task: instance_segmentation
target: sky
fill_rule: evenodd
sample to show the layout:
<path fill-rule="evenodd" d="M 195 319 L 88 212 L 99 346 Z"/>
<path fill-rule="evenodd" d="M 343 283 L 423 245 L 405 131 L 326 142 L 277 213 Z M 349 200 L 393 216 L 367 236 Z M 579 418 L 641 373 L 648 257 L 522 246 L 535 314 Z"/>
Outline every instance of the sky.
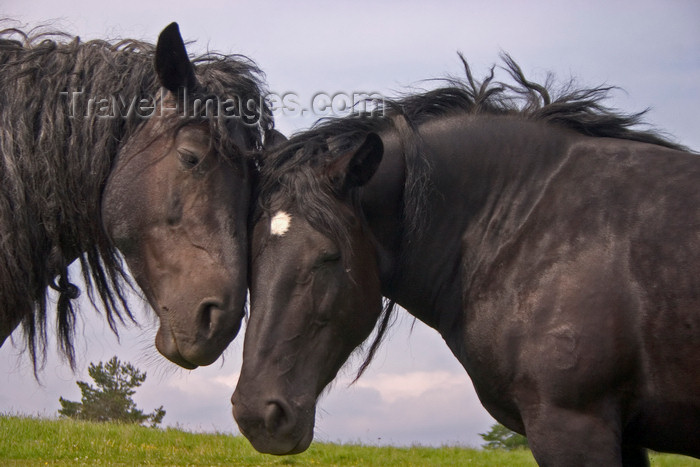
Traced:
<path fill-rule="evenodd" d="M 161 29 L 176 20 L 192 54 L 213 51 L 242 54 L 254 59 L 265 72 L 269 89 L 275 95 L 293 94 L 309 108 L 314 96 L 376 92 L 388 96 L 437 86 L 431 78 L 464 75 L 457 51 L 463 52 L 476 76 L 484 76 L 504 51 L 510 54 L 532 80 L 543 82 L 550 73 L 563 84 L 574 78 L 582 87 L 603 84 L 618 86 L 608 104 L 631 113 L 650 108 L 645 120 L 687 146 L 700 151 L 700 3 L 694 0 L 563 1 L 357 1 L 239 2 L 216 0 L 203 2 L 122 0 L 109 5 L 91 0 L 0 0 L 0 16 L 30 27 L 46 22 L 82 38 L 133 38 L 155 42 Z M 362 358 L 353 358 L 319 404 L 315 440 L 401 445 L 480 445 L 480 436 L 494 421 L 480 404 L 468 376 L 437 333 L 402 311 L 368 372 L 355 385 L 349 385 Z M 221 359 L 209 366 L 191 371 L 177 368 L 154 350 L 155 320 L 145 305 L 139 314 L 139 325 L 122 329 L 118 340 L 97 312 L 84 304 L 78 332 L 78 370 L 74 375 L 51 346 L 45 368 L 36 381 L 18 333 L 0 349 L 0 413 L 22 413 L 55 417 L 61 396 L 75 401 L 81 397 L 75 380 L 89 381 L 86 369 L 90 362 L 105 361 L 115 355 L 136 365 L 149 376 L 134 398 L 145 412 L 163 404 L 166 414 L 163 424 L 195 431 L 237 432 L 229 403 L 240 370 L 243 330 Z M 276 115 L 276 127 L 287 135 L 309 127 L 319 115 L 309 111 L 304 115 Z"/>

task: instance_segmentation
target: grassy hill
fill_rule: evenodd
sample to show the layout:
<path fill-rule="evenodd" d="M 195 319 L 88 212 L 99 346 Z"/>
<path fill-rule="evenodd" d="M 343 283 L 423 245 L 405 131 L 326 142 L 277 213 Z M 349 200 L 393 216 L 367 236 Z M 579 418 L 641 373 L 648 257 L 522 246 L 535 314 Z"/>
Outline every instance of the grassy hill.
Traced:
<path fill-rule="evenodd" d="M 257 453 L 244 438 L 221 434 L 196 434 L 173 429 L 155 429 L 132 425 L 105 424 L 67 420 L 50 420 L 13 416 L 0 416 L 0 465 L 15 465 L 135 464 L 144 465 L 223 465 L 246 466 L 284 465 L 303 466 L 440 466 L 459 465 L 482 466 L 532 466 L 536 465 L 529 451 L 484 451 L 454 447 L 434 448 L 420 447 L 402 448 L 314 443 L 308 451 L 299 455 L 283 457 L 270 456 Z M 700 461 L 680 456 L 652 455 L 652 466 L 689 466 L 700 467 Z"/>

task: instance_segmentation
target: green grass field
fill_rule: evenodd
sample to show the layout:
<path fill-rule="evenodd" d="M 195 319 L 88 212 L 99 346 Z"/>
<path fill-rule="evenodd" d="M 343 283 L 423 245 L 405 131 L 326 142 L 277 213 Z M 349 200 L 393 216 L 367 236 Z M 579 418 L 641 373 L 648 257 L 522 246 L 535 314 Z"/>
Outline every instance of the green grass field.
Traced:
<path fill-rule="evenodd" d="M 270 456 L 257 453 L 244 438 L 220 434 L 196 434 L 173 429 L 154 429 L 131 425 L 105 424 L 73 421 L 64 419 L 48 420 L 16 416 L 0 416 L 0 465 L 98 465 L 113 464 L 136 465 L 219 465 L 252 466 L 280 465 L 309 466 L 443 466 L 458 465 L 481 466 L 532 466 L 536 465 L 529 451 L 486 451 L 453 447 L 434 448 L 420 447 L 402 448 L 314 443 L 308 451 L 300 455 L 283 457 Z M 652 455 L 652 466 L 700 466 L 700 461 L 680 456 Z"/>

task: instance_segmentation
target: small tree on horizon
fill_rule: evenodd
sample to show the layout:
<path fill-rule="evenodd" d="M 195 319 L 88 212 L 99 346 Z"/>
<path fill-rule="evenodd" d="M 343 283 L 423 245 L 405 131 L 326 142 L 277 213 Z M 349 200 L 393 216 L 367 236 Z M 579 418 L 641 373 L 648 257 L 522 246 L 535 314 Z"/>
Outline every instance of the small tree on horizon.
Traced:
<path fill-rule="evenodd" d="M 526 437 L 517 433 L 498 423 L 495 423 L 487 433 L 478 433 L 486 443 L 482 446 L 487 449 L 498 449 L 511 450 L 528 448 L 528 443 Z"/>
<path fill-rule="evenodd" d="M 142 410 L 138 409 L 131 397 L 135 392 L 135 388 L 140 386 L 146 380 L 146 373 L 141 372 L 128 362 L 123 363 L 115 356 L 105 364 L 101 361 L 97 365 L 90 363 L 88 373 L 95 383 L 96 387 L 82 381 L 77 382 L 82 395 L 81 402 L 70 401 L 60 397 L 59 401 L 62 407 L 58 412 L 61 416 L 91 421 L 108 422 L 136 423 L 141 424 L 149 422 L 153 428 L 160 423 L 165 415 L 165 411 L 162 405 L 152 413 L 144 414 Z"/>

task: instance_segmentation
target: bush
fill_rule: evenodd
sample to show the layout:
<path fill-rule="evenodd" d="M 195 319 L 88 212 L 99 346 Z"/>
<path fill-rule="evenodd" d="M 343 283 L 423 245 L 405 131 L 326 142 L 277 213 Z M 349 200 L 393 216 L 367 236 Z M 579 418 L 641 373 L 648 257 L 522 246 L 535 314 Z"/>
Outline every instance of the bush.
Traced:
<path fill-rule="evenodd" d="M 143 424 L 149 422 L 154 428 L 161 422 L 166 413 L 162 406 L 156 409 L 153 413 L 144 414 L 142 410 L 138 409 L 131 397 L 135 392 L 135 388 L 141 385 L 146 380 L 146 373 L 142 373 L 128 362 L 122 364 L 115 355 L 108 363 L 99 362 L 96 366 L 93 362 L 89 365 L 88 372 L 95 383 L 96 387 L 82 381 L 77 382 L 82 395 L 81 402 L 70 401 L 60 397 L 59 401 L 62 407 L 58 412 L 61 416 L 84 420 L 104 422 L 115 422 Z"/>
<path fill-rule="evenodd" d="M 508 450 L 523 449 L 528 447 L 528 443 L 526 437 L 515 432 L 498 423 L 491 426 L 489 432 L 479 434 L 486 443 L 482 445 L 487 449 L 501 449 Z"/>

